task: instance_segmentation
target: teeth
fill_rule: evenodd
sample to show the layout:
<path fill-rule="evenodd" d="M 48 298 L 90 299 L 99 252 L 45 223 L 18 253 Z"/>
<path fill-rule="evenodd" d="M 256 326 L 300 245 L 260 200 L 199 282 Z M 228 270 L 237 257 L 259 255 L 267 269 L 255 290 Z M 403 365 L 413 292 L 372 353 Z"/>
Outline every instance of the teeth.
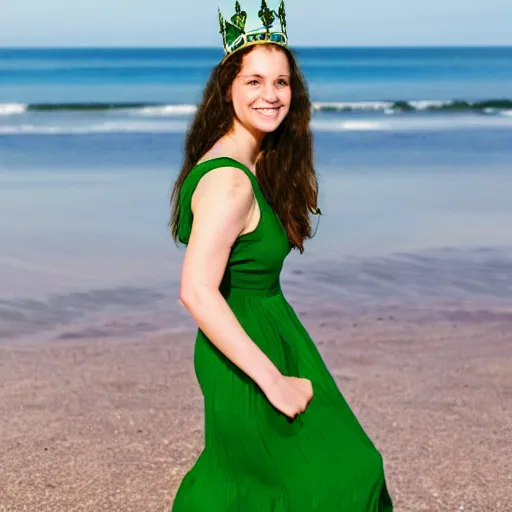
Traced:
<path fill-rule="evenodd" d="M 259 108 L 255 110 L 257 110 L 261 112 L 270 114 L 275 112 L 279 109 L 275 108 Z"/>

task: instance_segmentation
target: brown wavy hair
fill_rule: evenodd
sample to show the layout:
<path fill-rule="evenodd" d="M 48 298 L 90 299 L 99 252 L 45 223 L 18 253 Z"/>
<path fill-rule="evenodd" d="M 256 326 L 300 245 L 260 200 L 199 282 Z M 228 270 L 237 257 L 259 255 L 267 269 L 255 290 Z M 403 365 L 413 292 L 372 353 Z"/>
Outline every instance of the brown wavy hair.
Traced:
<path fill-rule="evenodd" d="M 310 127 L 312 109 L 307 86 L 292 51 L 276 45 L 271 45 L 287 55 L 290 67 L 291 102 L 288 114 L 277 129 L 264 137 L 256 165 L 256 177 L 265 196 L 283 224 L 293 248 L 299 248 L 300 254 L 304 252 L 304 240 L 312 237 L 312 227 L 309 213 L 321 213 L 317 210 L 318 184 L 313 162 L 313 138 Z M 232 128 L 235 116 L 234 108 L 229 98 L 230 86 L 241 70 L 244 56 L 253 50 L 253 46 L 236 51 L 225 62 L 217 65 L 213 70 L 205 87 L 201 103 L 189 128 L 185 140 L 184 159 L 181 171 L 175 182 L 171 195 L 171 219 L 169 223 L 173 239 L 177 242 L 180 216 L 178 200 L 181 187 L 188 174 L 201 158 L 220 138 L 229 133 Z"/>

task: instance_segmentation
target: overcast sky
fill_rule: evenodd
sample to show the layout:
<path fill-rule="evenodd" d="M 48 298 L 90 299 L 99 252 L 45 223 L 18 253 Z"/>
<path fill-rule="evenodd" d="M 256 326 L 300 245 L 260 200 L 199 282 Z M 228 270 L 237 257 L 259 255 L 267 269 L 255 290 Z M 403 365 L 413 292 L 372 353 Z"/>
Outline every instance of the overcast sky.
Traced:
<path fill-rule="evenodd" d="M 228 18 L 234 11 L 234 1 L 186 0 L 89 0 L 82 2 L 66 0 L 0 0 L 1 24 L 0 47 L 41 46 L 216 46 L 221 44 L 221 37 L 218 31 L 217 4 Z M 365 0 L 354 2 L 342 2 L 338 0 L 288 0 L 286 4 L 288 32 L 291 46 L 345 46 L 512 45 L 512 0 Z M 241 0 L 242 9 L 247 10 L 252 21 L 261 3 L 257 0 Z M 277 9 L 278 0 L 268 0 L 269 7 Z"/>

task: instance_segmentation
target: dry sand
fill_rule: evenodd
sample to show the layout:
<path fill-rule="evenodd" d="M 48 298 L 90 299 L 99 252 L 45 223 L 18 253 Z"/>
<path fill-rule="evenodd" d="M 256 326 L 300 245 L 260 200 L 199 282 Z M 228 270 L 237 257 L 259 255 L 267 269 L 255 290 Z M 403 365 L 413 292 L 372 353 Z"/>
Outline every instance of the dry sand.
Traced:
<path fill-rule="evenodd" d="M 195 331 L 180 334 L 145 334 L 136 340 L 116 339 L 66 339 L 38 342 L 16 341 L 0 345 L 0 511 L 67 512 L 76 511 L 169 512 L 178 485 L 202 449 L 202 398 L 195 378 L 192 359 Z M 384 457 L 387 480 L 397 511 L 511 512 L 512 501 L 512 311 L 480 307 L 464 309 L 456 305 L 442 315 L 413 315 L 397 307 L 393 312 L 340 314 L 335 305 L 326 305 L 318 315 L 298 311 L 356 415 Z"/>

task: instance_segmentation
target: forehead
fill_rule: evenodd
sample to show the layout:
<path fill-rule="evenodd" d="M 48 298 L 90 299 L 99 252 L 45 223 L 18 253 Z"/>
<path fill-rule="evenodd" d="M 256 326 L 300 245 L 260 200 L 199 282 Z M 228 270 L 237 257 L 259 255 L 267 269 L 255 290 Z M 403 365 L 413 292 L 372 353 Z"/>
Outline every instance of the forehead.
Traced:
<path fill-rule="evenodd" d="M 251 74 L 270 75 L 289 74 L 290 71 L 288 59 L 283 51 L 271 45 L 263 44 L 265 45 L 257 45 L 249 53 L 244 56 L 242 67 L 240 74 L 245 75 Z"/>

